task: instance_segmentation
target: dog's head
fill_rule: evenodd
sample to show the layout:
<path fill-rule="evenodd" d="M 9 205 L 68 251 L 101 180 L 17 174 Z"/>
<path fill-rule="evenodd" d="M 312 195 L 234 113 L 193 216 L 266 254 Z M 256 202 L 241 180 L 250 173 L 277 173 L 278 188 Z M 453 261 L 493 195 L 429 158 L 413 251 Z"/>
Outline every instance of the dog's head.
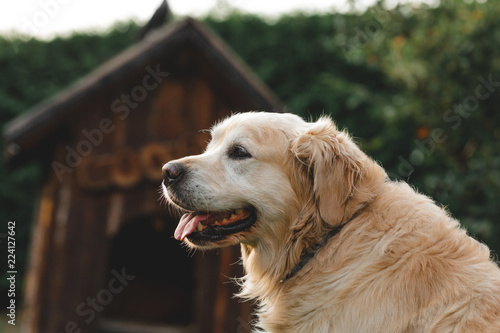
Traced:
<path fill-rule="evenodd" d="M 287 235 L 289 230 L 304 229 L 304 224 L 308 222 L 331 226 L 341 223 L 356 211 L 372 194 L 369 168 L 380 168 L 362 153 L 346 133 L 338 130 L 329 118 L 324 117 L 314 123 L 308 123 L 296 115 L 252 112 L 233 115 L 211 129 L 212 139 L 204 153 L 169 162 L 163 166 L 164 180 L 163 184 L 164 194 L 168 201 L 185 212 L 175 232 L 175 238 L 195 247 L 208 248 L 240 243 L 255 244 L 266 238 L 278 241 Z"/>

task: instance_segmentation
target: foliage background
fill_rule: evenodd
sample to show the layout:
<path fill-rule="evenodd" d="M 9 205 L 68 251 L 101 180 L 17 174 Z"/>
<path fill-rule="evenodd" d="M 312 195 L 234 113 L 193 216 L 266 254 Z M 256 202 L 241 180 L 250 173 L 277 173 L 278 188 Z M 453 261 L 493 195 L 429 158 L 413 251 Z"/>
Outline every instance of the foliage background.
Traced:
<path fill-rule="evenodd" d="M 500 249 L 499 201 L 500 197 L 500 59 L 500 6 L 494 1 L 443 0 L 437 7 L 403 5 L 387 10 L 382 0 L 364 13 L 308 15 L 298 13 L 272 20 L 233 11 L 223 17 L 209 16 L 204 21 L 229 44 L 286 105 L 287 111 L 297 113 L 307 118 L 316 118 L 322 114 L 332 114 L 341 128 L 347 128 L 364 150 L 387 169 L 393 179 L 405 181 L 446 207 L 476 237 L 490 246 L 495 256 Z M 68 38 L 57 38 L 51 41 L 26 40 L 0 37 L 0 125 L 61 90 L 134 42 L 139 28 L 133 23 L 123 23 L 102 34 L 75 34 Z M 35 162 L 13 169 L 0 155 L 0 233 L 6 234 L 8 221 L 16 220 L 17 267 L 21 274 L 25 269 L 34 205 L 40 181 L 39 167 Z M 0 235 L 1 253 L 6 253 L 6 239 Z M 3 277 L 0 281 L 0 294 L 6 293 L 6 281 Z M 476 98 L 478 91 L 489 96 L 483 99 Z M 17 280 L 18 289 L 22 286 L 22 281 Z M 486 88 L 482 81 L 491 81 Z"/>

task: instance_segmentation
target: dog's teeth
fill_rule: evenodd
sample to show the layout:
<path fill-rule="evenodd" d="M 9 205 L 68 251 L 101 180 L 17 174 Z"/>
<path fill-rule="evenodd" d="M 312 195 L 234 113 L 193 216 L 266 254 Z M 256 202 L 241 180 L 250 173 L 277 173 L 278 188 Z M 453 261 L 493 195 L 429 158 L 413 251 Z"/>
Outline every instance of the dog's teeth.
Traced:
<path fill-rule="evenodd" d="M 223 224 L 228 222 L 227 218 L 224 218 L 222 221 Z"/>
<path fill-rule="evenodd" d="M 199 223 L 197 227 L 197 231 L 202 231 L 204 228 L 203 224 L 201 223 Z"/>
<path fill-rule="evenodd" d="M 239 209 L 234 212 L 238 215 L 242 215 L 244 212 L 244 210 L 243 209 Z"/>
<path fill-rule="evenodd" d="M 233 214 L 232 214 L 230 218 L 230 220 L 236 219 L 237 217 L 237 215 Z"/>
<path fill-rule="evenodd" d="M 220 223 L 221 222 L 217 221 L 213 224 L 216 225 L 220 225 Z"/>

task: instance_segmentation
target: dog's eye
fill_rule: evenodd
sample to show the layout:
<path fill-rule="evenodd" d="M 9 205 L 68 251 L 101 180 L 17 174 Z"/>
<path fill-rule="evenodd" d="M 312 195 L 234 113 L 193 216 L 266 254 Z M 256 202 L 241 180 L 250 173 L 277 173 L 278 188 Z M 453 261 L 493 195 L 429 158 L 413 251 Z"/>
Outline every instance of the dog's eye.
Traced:
<path fill-rule="evenodd" d="M 233 159 L 241 159 L 250 158 L 252 157 L 250 153 L 244 147 L 240 145 L 236 145 L 236 146 L 231 147 L 228 153 L 228 156 Z"/>

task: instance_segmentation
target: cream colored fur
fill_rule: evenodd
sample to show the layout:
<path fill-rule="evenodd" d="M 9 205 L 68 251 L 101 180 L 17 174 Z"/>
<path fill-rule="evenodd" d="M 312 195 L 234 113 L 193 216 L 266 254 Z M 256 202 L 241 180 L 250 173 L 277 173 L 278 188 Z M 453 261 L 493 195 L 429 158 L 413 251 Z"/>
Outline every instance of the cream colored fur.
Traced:
<path fill-rule="evenodd" d="M 488 248 L 469 237 L 456 220 L 429 198 L 418 193 L 404 183 L 390 181 L 382 168 L 363 153 L 353 142 L 347 133 L 339 130 L 329 118 L 324 117 L 311 124 L 291 114 L 245 113 L 232 116 L 212 128 L 212 140 L 203 154 L 177 160 L 188 169 L 182 191 L 191 206 L 203 211 L 220 211 L 253 205 L 257 213 L 257 221 L 250 230 L 229 237 L 221 242 L 199 246 L 184 240 L 193 247 L 209 248 L 240 243 L 243 263 L 246 274 L 241 280 L 241 297 L 258 300 L 258 327 L 268 332 L 279 333 L 437 333 L 454 332 L 459 333 L 500 332 L 500 270 L 491 259 Z M 281 282 L 299 261 L 303 254 L 322 239 L 331 227 L 350 221 L 338 235 L 331 239 L 297 275 L 289 280 Z M 242 145 L 250 152 L 251 158 L 237 161 L 227 158 L 227 151 L 234 144 Z M 165 188 L 166 199 L 175 200 Z"/>

